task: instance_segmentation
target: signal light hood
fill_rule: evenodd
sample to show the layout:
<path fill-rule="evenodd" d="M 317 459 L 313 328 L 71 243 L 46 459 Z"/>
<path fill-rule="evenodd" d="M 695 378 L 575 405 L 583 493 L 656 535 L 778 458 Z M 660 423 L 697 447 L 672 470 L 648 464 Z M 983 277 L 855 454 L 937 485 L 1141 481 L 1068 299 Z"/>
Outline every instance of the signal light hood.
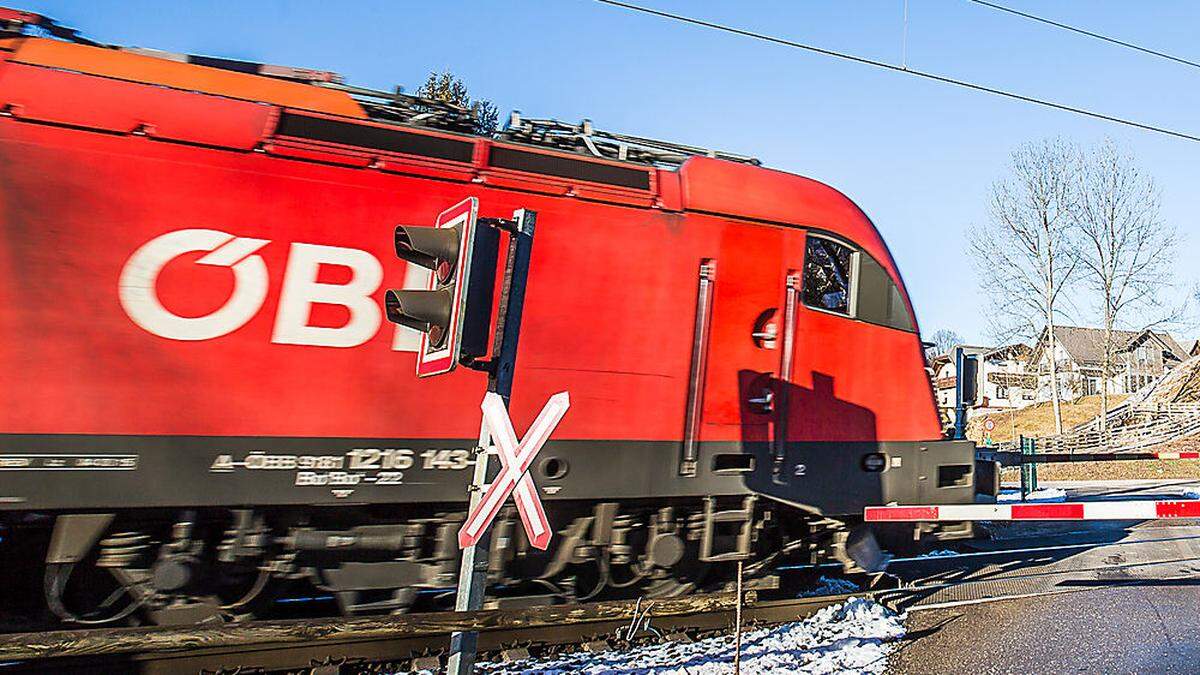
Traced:
<path fill-rule="evenodd" d="M 441 346 L 450 323 L 454 298 L 452 290 L 448 287 L 431 291 L 419 290 L 415 291 L 389 290 L 385 296 L 385 306 L 388 320 L 423 332 L 428 332 L 430 341 L 435 346 Z"/>
<path fill-rule="evenodd" d="M 397 226 L 395 233 L 395 250 L 398 257 L 404 260 L 427 268 L 437 270 L 439 261 L 449 263 L 451 274 L 456 265 L 460 250 L 459 243 L 461 233 L 459 227 L 442 228 L 407 226 Z"/>

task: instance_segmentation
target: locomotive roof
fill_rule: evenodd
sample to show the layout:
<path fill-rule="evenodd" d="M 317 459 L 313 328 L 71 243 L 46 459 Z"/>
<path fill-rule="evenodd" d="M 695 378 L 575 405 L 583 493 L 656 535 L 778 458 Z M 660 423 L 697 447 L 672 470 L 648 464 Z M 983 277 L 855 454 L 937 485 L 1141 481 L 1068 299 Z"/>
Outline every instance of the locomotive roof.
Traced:
<path fill-rule="evenodd" d="M 598 130 L 587 121 L 577 125 L 550 120 L 528 119 L 514 113 L 504 129 L 488 137 L 471 134 L 475 121 L 469 109 L 397 92 L 383 92 L 345 85 L 337 73 L 98 44 L 37 14 L 0 7 L 0 58 L 15 64 L 93 75 L 119 82 L 133 82 L 279 108 L 273 131 L 263 137 L 291 137 L 322 143 L 355 146 L 376 156 L 362 165 L 378 164 L 380 155 L 422 156 L 436 160 L 449 176 L 456 162 L 496 173 L 538 175 L 565 194 L 674 211 L 694 211 L 833 230 L 857 242 L 882 261 L 897 282 L 900 277 L 882 240 L 863 212 L 841 193 L 818 181 L 762 167 L 756 158 L 691 146 Z M 1 101 L 10 111 L 32 119 L 39 114 L 37 104 L 20 100 L 18 78 L 10 76 L 3 81 L 6 99 Z M 174 125 L 146 110 L 125 110 L 139 124 L 130 126 L 166 137 Z M 48 120 L 74 122 L 63 117 L 101 114 L 94 109 L 131 108 L 122 99 L 100 106 L 94 97 L 91 110 L 66 110 L 58 105 Z M 179 114 L 177 106 L 155 111 L 160 115 Z M 36 85 L 25 85 L 26 92 L 46 93 Z M 208 129 L 207 141 L 221 131 Z"/>

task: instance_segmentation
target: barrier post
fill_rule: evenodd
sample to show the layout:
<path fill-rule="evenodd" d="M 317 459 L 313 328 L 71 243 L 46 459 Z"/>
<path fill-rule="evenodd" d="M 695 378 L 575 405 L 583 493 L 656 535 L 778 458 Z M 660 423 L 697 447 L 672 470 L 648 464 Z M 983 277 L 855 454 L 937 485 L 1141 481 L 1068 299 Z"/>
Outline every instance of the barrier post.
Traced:
<path fill-rule="evenodd" d="M 1030 448 L 1029 439 L 1022 435 L 1019 439 L 1019 446 L 1021 455 L 1020 476 L 1020 480 L 1021 500 L 1024 501 L 1027 497 L 1028 493 L 1032 491 L 1030 485 L 1032 464 L 1027 462 L 1026 458 L 1030 453 Z"/>
<path fill-rule="evenodd" d="M 1032 455 L 1036 454 L 1036 439 L 1020 436 L 1019 443 L 1021 458 L 1021 490 L 1022 502 L 1026 499 L 1028 494 L 1037 490 L 1037 464 Z"/>

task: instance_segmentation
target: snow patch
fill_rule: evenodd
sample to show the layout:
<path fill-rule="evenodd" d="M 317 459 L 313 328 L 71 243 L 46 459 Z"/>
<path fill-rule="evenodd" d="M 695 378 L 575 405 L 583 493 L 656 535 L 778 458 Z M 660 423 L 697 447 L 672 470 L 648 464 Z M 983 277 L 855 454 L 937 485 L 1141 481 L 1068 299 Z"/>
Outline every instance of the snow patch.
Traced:
<path fill-rule="evenodd" d="M 828 577 L 823 575 L 818 578 L 818 584 L 813 588 L 800 592 L 797 597 L 812 597 L 826 595 L 833 595 L 854 593 L 861 589 L 858 585 L 848 580 L 834 577 Z"/>
<path fill-rule="evenodd" d="M 747 631 L 742 634 L 741 668 L 745 673 L 814 673 L 820 675 L 878 675 L 885 671 L 887 657 L 905 633 L 903 618 L 869 599 L 854 598 L 844 603 L 825 608 L 805 620 L 768 628 Z M 579 652 L 545 660 L 532 659 L 513 663 L 483 663 L 478 666 L 483 673 L 536 673 L 550 675 L 573 673 L 669 674 L 692 675 L 732 673 L 734 638 L 732 634 L 690 643 L 667 643 L 634 648 L 627 651 Z"/>
<path fill-rule="evenodd" d="M 959 553 L 955 551 L 947 549 L 936 549 L 915 557 L 920 558 L 929 558 L 953 556 L 959 555 Z"/>
<path fill-rule="evenodd" d="M 1062 502 L 1066 501 L 1066 493 L 1062 489 L 1056 488 L 1040 488 L 1028 494 L 1024 502 L 1038 502 L 1042 503 L 1057 502 Z M 997 497 L 997 503 L 1012 502 L 1022 502 L 1020 490 L 1004 489 Z"/>

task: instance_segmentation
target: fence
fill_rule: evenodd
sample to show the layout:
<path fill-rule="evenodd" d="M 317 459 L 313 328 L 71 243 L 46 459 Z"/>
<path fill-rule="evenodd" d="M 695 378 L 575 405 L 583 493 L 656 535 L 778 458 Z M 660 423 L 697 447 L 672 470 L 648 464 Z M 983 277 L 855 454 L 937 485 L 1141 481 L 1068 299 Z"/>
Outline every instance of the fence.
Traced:
<path fill-rule="evenodd" d="M 1037 438 L 1039 452 L 1073 454 L 1103 451 L 1116 453 L 1136 451 L 1195 435 L 1200 434 L 1200 403 L 1166 403 L 1162 404 L 1143 403 L 1119 406 L 1109 412 L 1107 429 L 1101 430 L 1097 419 L 1057 436 Z M 1016 441 L 999 444 L 999 451 L 1019 451 Z"/>

